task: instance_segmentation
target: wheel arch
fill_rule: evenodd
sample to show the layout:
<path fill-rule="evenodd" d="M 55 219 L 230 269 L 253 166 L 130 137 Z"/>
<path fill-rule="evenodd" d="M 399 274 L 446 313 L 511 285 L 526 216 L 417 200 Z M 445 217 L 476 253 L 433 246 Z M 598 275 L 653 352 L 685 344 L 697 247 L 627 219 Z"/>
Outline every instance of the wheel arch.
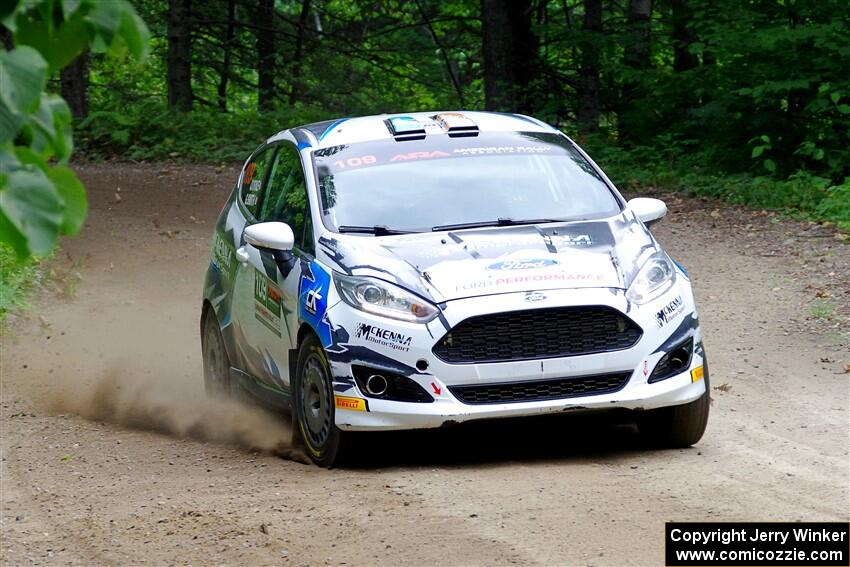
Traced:
<path fill-rule="evenodd" d="M 313 327 L 308 322 L 302 322 L 299 327 L 294 348 L 289 351 L 288 362 L 289 362 L 290 384 L 291 384 L 295 377 L 297 370 L 298 354 L 302 344 L 306 337 L 313 335 L 318 340 L 318 335 Z"/>
<path fill-rule="evenodd" d="M 199 329 L 202 342 L 203 340 L 204 327 L 206 323 L 206 319 L 211 316 L 214 317 L 218 325 L 223 341 L 226 353 L 232 367 L 238 367 L 237 349 L 233 343 L 233 338 L 231 333 L 226 331 L 221 327 L 219 318 L 214 307 L 208 298 L 204 298 L 202 305 L 199 325 Z"/>

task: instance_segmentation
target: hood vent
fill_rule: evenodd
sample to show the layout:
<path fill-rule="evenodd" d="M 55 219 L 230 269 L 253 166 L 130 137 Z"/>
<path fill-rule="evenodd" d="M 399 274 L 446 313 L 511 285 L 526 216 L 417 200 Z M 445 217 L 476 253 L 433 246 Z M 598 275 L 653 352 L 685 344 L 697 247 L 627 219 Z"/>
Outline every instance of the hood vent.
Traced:
<path fill-rule="evenodd" d="M 470 137 L 477 136 L 479 132 L 479 128 L 472 120 L 460 113 L 445 113 L 432 116 L 432 120 L 438 125 L 451 137 Z"/>
<path fill-rule="evenodd" d="M 424 127 L 419 121 L 412 117 L 408 116 L 399 116 L 386 119 L 384 122 L 389 131 L 396 141 L 421 140 L 425 138 L 426 134 Z"/>

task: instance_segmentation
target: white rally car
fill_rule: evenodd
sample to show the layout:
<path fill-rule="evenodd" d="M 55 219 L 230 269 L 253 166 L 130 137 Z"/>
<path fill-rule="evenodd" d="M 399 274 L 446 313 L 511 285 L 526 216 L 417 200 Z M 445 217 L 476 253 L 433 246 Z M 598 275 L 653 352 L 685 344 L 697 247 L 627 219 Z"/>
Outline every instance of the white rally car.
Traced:
<path fill-rule="evenodd" d="M 692 288 L 686 271 L 668 256 L 646 227 L 667 214 L 663 201 L 637 198 L 627 203 L 597 165 L 562 132 L 527 116 L 474 112 L 443 112 L 352 118 L 288 129 L 270 138 L 247 161 L 216 225 L 204 291 L 201 327 L 206 387 L 213 394 L 243 393 L 291 412 L 309 457 L 327 467 L 340 458 L 348 431 L 428 428 L 477 419 L 614 408 L 633 410 L 641 430 L 670 445 L 687 446 L 701 439 L 709 414 L 708 373 Z"/>

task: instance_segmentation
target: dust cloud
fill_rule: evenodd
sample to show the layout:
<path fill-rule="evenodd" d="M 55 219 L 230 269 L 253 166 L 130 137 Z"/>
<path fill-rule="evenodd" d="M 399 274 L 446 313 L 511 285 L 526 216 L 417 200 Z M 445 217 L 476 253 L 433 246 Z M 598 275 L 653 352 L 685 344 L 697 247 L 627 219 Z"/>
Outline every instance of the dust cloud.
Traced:
<path fill-rule="evenodd" d="M 123 365 L 114 365 L 92 378 L 78 375 L 66 376 L 44 401 L 47 410 L 53 413 L 71 413 L 93 421 L 106 422 L 136 429 L 153 431 L 177 437 L 235 445 L 300 461 L 305 461 L 299 450 L 292 446 L 292 434 L 287 415 L 274 415 L 257 406 L 229 399 L 214 398 L 206 395 L 200 377 L 196 380 L 160 375 L 150 375 L 129 371 Z"/>

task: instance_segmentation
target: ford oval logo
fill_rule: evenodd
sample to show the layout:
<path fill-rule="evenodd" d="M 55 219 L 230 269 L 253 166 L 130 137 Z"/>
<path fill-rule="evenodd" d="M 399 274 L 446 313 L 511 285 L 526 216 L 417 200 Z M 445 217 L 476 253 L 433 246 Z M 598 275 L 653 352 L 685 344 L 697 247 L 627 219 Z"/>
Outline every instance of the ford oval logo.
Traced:
<path fill-rule="evenodd" d="M 487 270 L 496 270 L 500 271 L 534 269 L 554 266 L 559 264 L 558 260 L 550 259 L 529 259 L 525 260 L 507 260 L 491 264 L 487 266 Z"/>

